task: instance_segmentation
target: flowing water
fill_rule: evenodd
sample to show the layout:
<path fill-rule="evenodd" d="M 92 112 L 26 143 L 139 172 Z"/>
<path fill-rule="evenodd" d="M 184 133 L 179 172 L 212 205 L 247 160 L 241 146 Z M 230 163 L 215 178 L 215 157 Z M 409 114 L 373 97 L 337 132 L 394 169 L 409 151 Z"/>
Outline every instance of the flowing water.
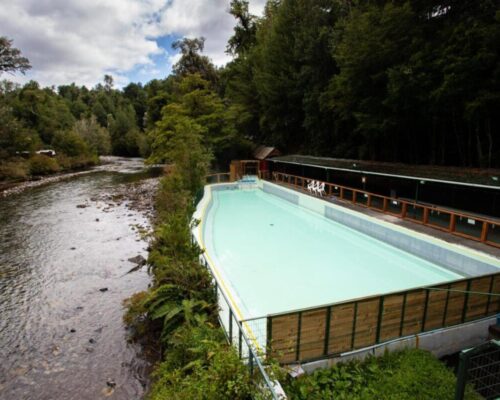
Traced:
<path fill-rule="evenodd" d="M 143 161 L 122 159 L 91 174 L 25 191 L 0 200 L 0 399 L 79 400 L 108 398 L 113 399 L 140 399 L 145 390 L 148 362 L 140 357 L 140 347 L 127 343 L 127 333 L 123 323 L 123 300 L 132 294 L 146 288 L 150 281 L 145 269 L 126 274 L 135 265 L 127 260 L 140 254 L 146 257 L 147 243 L 137 234 L 137 224 L 145 226 L 147 221 L 144 215 L 127 207 L 127 200 L 113 207 L 99 198 L 127 182 L 144 177 Z"/>

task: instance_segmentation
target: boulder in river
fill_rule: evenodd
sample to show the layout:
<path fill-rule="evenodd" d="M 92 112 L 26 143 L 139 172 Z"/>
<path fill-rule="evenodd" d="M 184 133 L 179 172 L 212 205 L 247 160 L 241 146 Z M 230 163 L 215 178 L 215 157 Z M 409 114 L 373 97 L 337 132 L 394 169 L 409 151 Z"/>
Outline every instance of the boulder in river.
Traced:
<path fill-rule="evenodd" d="M 85 208 L 88 206 L 85 204 L 79 204 L 75 207 L 80 208 Z"/>
<path fill-rule="evenodd" d="M 108 290 L 108 288 L 106 287 L 104 288 L 100 288 L 99 291 L 104 293 L 105 292 L 109 291 Z"/>
<path fill-rule="evenodd" d="M 140 265 L 144 265 L 146 264 L 146 260 L 142 255 L 138 255 L 134 257 L 128 259 L 129 262 L 134 263 Z"/>

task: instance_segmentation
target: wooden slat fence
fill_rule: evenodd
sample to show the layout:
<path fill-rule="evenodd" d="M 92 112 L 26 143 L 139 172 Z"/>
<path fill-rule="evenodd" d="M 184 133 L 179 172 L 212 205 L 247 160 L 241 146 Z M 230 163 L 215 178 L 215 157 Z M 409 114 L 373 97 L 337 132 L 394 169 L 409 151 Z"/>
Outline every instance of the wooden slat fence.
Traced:
<path fill-rule="evenodd" d="M 469 214 L 450 210 L 431 205 L 423 205 L 418 203 L 376 194 L 361 190 L 343 186 L 332 183 L 325 182 L 326 197 L 335 197 L 354 204 L 401 218 L 468 239 L 481 242 L 492 246 L 500 248 L 500 221 L 479 217 Z M 306 191 L 309 179 L 303 177 L 277 172 L 272 172 L 272 180 L 284 184 Z"/>
<path fill-rule="evenodd" d="M 460 280 L 425 288 L 421 288 L 334 304 L 317 308 L 267 316 L 267 344 L 269 354 L 284 364 L 298 362 L 311 361 L 374 345 L 397 338 L 455 325 L 500 313 L 500 273 Z"/>

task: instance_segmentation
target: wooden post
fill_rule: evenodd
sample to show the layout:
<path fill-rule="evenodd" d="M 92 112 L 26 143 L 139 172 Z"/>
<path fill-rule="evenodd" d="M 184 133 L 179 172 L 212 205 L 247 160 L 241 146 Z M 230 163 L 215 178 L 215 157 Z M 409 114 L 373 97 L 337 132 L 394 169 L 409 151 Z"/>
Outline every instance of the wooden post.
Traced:
<path fill-rule="evenodd" d="M 299 312 L 298 315 L 298 325 L 297 334 L 296 353 L 296 361 L 299 361 L 300 359 L 300 348 L 301 334 L 302 316 L 302 312 Z"/>
<path fill-rule="evenodd" d="M 371 208 L 371 194 L 368 194 L 367 205 L 368 208 Z"/>
<path fill-rule="evenodd" d="M 343 187 L 340 187 L 340 199 L 344 199 L 343 193 L 344 195 L 344 191 Z"/>
<path fill-rule="evenodd" d="M 329 345 L 330 335 L 330 331 L 331 317 L 332 307 L 330 306 L 326 308 L 326 312 L 325 335 L 324 345 L 323 354 L 324 356 L 328 355 Z"/>
<path fill-rule="evenodd" d="M 450 221 L 449 230 L 450 232 L 454 232 L 455 231 L 456 223 L 456 218 L 455 214 L 450 214 Z"/>
<path fill-rule="evenodd" d="M 387 211 L 388 203 L 387 198 L 384 197 L 383 202 L 383 212 L 386 212 Z"/>
<path fill-rule="evenodd" d="M 407 204 L 406 202 L 402 202 L 402 205 L 401 218 L 405 218 L 407 213 Z"/>
<path fill-rule="evenodd" d="M 485 242 L 487 240 L 488 228 L 488 223 L 487 221 L 483 221 L 482 229 L 481 234 L 480 240 L 481 242 Z"/>
<path fill-rule="evenodd" d="M 423 222 L 426 226 L 428 224 L 429 216 L 429 208 L 425 207 L 424 209 L 423 218 Z"/>
<path fill-rule="evenodd" d="M 351 198 L 352 203 L 356 204 L 356 193 L 357 193 L 354 189 L 352 192 L 352 200 Z"/>

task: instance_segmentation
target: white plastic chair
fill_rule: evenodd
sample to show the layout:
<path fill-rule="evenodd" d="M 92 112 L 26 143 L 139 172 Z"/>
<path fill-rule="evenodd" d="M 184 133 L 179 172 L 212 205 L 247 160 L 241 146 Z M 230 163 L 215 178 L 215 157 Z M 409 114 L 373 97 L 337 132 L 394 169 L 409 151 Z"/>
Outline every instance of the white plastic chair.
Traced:
<path fill-rule="evenodd" d="M 316 195 L 317 193 L 318 195 L 319 186 L 319 182 L 317 181 L 313 181 L 312 193 Z"/>
<path fill-rule="evenodd" d="M 314 181 L 312 180 L 308 180 L 307 189 L 310 192 L 312 192 L 314 187 Z"/>
<path fill-rule="evenodd" d="M 317 188 L 317 192 L 322 198 L 323 194 L 326 194 L 325 188 L 325 184 L 326 183 L 323 182 L 319 183 L 319 184 Z"/>

